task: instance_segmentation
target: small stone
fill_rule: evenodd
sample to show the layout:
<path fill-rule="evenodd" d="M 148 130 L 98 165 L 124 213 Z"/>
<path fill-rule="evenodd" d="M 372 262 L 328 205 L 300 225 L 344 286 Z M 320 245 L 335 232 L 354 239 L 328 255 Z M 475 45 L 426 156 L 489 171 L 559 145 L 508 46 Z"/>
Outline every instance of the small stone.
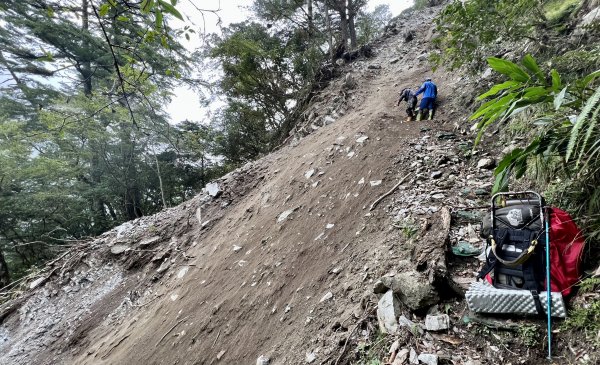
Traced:
<path fill-rule="evenodd" d="M 370 181 L 370 186 L 377 186 L 382 184 L 382 180 L 372 180 L 374 181 Z"/>
<path fill-rule="evenodd" d="M 450 318 L 446 313 L 441 315 L 427 315 L 425 321 L 425 326 L 426 330 L 431 331 L 440 331 L 448 329 L 450 326 Z"/>
<path fill-rule="evenodd" d="M 390 63 L 390 64 L 394 64 L 400 61 L 400 60 L 399 58 L 395 58 L 391 60 Z"/>
<path fill-rule="evenodd" d="M 226 352 L 227 351 L 224 350 L 220 351 L 217 355 L 217 360 L 220 360 L 225 354 Z"/>
<path fill-rule="evenodd" d="M 294 210 L 292 209 L 282 212 L 279 216 L 278 215 L 277 222 L 280 223 L 286 220 L 290 214 L 292 214 Z"/>
<path fill-rule="evenodd" d="M 110 250 L 112 254 L 117 255 L 121 254 L 129 249 L 129 246 L 125 245 L 114 245 Z"/>
<path fill-rule="evenodd" d="M 363 143 L 370 137 L 366 136 L 362 136 L 357 139 L 356 140 L 357 143 Z"/>
<path fill-rule="evenodd" d="M 333 123 L 337 120 L 336 119 L 330 116 L 326 116 L 324 119 L 324 125 L 328 125 Z"/>
<path fill-rule="evenodd" d="M 406 316 L 402 315 L 399 318 L 398 323 L 401 327 L 405 327 L 408 328 L 411 333 L 416 336 L 421 335 L 424 333 L 424 332 L 420 325 L 417 324 L 410 320 L 406 317 Z"/>
<path fill-rule="evenodd" d="M 396 356 L 394 362 L 393 361 L 392 365 L 403 365 L 407 359 L 409 354 L 409 350 L 407 349 L 401 349 Z"/>
<path fill-rule="evenodd" d="M 388 288 L 381 280 L 379 280 L 374 284 L 373 291 L 376 294 L 384 294 L 386 291 L 387 293 Z"/>
<path fill-rule="evenodd" d="M 433 179 L 437 179 L 441 177 L 442 177 L 443 173 L 444 172 L 437 170 L 439 171 L 435 171 L 431 173 L 430 177 Z"/>
<path fill-rule="evenodd" d="M 219 183 L 214 182 L 212 183 L 210 183 L 206 184 L 205 188 L 208 194 L 214 198 L 221 194 L 222 191 L 221 190 L 218 184 Z"/>
<path fill-rule="evenodd" d="M 365 179 L 363 178 L 361 178 L 358 183 L 360 185 L 365 183 Z"/>
<path fill-rule="evenodd" d="M 311 363 L 315 361 L 316 359 L 316 354 L 315 356 L 314 352 L 307 352 L 305 358 L 306 363 Z"/>
<path fill-rule="evenodd" d="M 190 267 L 188 266 L 184 266 L 184 267 L 180 269 L 177 275 L 177 278 L 180 279 L 184 277 L 187 273 L 188 272 Z"/>
<path fill-rule="evenodd" d="M 270 358 L 266 356 L 262 355 L 257 358 L 256 365 L 269 365 L 270 363 Z"/>
<path fill-rule="evenodd" d="M 154 237 L 147 238 L 143 240 L 139 243 L 140 246 L 145 247 L 149 246 L 159 241 L 160 240 L 160 236 L 152 236 Z"/>
<path fill-rule="evenodd" d="M 438 363 L 438 355 L 432 354 L 422 354 L 418 355 L 418 361 L 428 365 L 437 365 Z"/>
<path fill-rule="evenodd" d="M 494 168 L 495 166 L 495 162 L 493 159 L 489 158 L 483 158 L 479 160 L 477 164 L 477 168 L 481 169 L 485 169 L 489 170 Z"/>
<path fill-rule="evenodd" d="M 326 225 L 326 229 L 330 229 L 334 227 L 335 225 L 331 223 L 329 223 Z"/>
<path fill-rule="evenodd" d="M 315 169 L 311 169 L 307 171 L 306 171 L 304 175 L 306 177 L 304 178 L 310 179 L 308 178 L 312 177 L 315 172 Z"/>
<path fill-rule="evenodd" d="M 418 355 L 414 349 L 415 348 L 411 348 L 410 351 L 409 356 L 409 360 L 410 364 L 419 364 Z"/>
<path fill-rule="evenodd" d="M 235 252 L 239 252 L 242 248 L 242 247 L 237 245 L 233 245 L 233 251 Z"/>
<path fill-rule="evenodd" d="M 400 344 L 399 340 L 395 340 L 391 346 L 388 352 L 388 354 L 393 354 L 397 352 L 399 350 Z"/>
<path fill-rule="evenodd" d="M 333 296 L 332 292 L 328 292 L 320 299 L 319 303 L 322 303 L 329 300 L 333 298 Z"/>

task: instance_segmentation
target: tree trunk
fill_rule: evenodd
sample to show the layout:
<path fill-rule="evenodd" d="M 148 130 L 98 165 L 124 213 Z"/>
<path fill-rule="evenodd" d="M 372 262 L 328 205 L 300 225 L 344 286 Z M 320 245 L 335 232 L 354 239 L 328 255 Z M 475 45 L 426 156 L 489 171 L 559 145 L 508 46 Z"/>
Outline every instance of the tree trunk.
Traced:
<path fill-rule="evenodd" d="M 87 60 L 83 60 L 81 63 L 80 72 L 84 89 L 84 94 L 87 96 L 91 96 L 92 92 L 92 82 L 91 61 Z M 89 16 L 88 9 L 89 7 L 88 0 L 82 0 L 82 33 L 89 33 Z"/>
<path fill-rule="evenodd" d="M 334 46 L 332 29 L 331 24 L 331 17 L 329 11 L 329 7 L 328 2 L 324 2 L 325 9 L 324 7 L 326 19 L 327 40 L 329 51 L 329 57 L 332 62 L 334 61 L 334 57 L 335 51 Z"/>
<path fill-rule="evenodd" d="M 353 49 L 357 48 L 357 38 L 355 26 L 355 21 L 356 9 L 354 9 L 354 7 L 353 0 L 348 0 L 348 26 L 350 41 L 351 48 Z"/>
<path fill-rule="evenodd" d="M 313 11 L 313 0 L 307 0 L 307 4 L 308 22 L 308 30 L 309 36 L 313 36 L 314 34 L 314 30 Z"/>
<path fill-rule="evenodd" d="M 153 151 L 156 167 L 158 179 L 159 181 L 159 185 L 163 207 L 163 209 L 168 208 L 168 206 L 166 202 L 165 197 L 164 191 L 162 178 L 160 168 L 159 161 L 158 161 L 156 153 Z"/>
<path fill-rule="evenodd" d="M 347 47 L 349 35 L 348 34 L 348 24 L 347 11 L 346 7 L 345 0 L 342 0 L 338 2 L 338 10 L 337 8 L 340 18 L 340 28 L 341 42 L 345 49 L 346 46 Z"/>
<path fill-rule="evenodd" d="M 8 267 L 4 258 L 3 253 L 0 249 L 0 289 L 5 287 L 6 286 L 10 283 L 10 277 Z"/>

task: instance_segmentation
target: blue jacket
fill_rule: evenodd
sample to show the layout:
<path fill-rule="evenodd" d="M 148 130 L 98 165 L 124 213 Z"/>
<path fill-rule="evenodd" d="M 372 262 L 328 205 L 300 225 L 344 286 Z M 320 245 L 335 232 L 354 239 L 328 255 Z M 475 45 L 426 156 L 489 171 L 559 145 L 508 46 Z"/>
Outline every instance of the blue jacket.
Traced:
<path fill-rule="evenodd" d="M 434 83 L 430 81 L 426 81 L 416 93 L 416 96 L 420 95 L 418 94 L 424 93 L 422 98 L 434 98 L 434 100 L 437 96 L 437 87 Z"/>

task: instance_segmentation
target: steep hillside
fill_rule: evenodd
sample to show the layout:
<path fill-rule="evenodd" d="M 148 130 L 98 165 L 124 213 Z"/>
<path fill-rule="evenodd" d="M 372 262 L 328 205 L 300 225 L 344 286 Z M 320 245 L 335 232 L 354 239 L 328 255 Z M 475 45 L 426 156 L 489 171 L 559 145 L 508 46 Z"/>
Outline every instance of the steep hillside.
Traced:
<path fill-rule="evenodd" d="M 416 301 L 405 297 L 406 314 L 430 312 L 441 299 L 454 308 L 450 333 L 405 339 L 404 344 L 420 353 L 438 353 L 448 363 L 461 364 L 524 358 L 525 363 L 534 363 L 543 349 L 491 347 L 474 332 L 470 334 L 461 320 L 460 284 L 470 281 L 478 264 L 476 259 L 446 262 L 447 242 L 465 238 L 477 243 L 474 225 L 459 222 L 449 233 L 443 221 L 449 211 L 484 204 L 491 187 L 490 170 L 476 167 L 480 157 L 466 160 L 470 137 L 463 131 L 466 112 L 463 107 L 466 78 L 440 70 L 432 74 L 427 62 L 431 22 L 439 8 L 433 8 L 397 19 L 397 25 L 375 48 L 375 57 L 358 59 L 341 67 L 343 77 L 334 80 L 312 100 L 297 137 L 281 149 L 218 180 L 206 192 L 177 207 L 123 225 L 72 250 L 51 264 L 21 297 L 0 307 L 0 363 L 8 364 L 254 364 L 261 355 L 269 358 L 271 364 L 341 364 L 356 361 L 366 352 L 377 327 L 372 321 L 378 297 L 372 292 L 376 281 L 383 276 L 402 278 L 428 294 Z M 440 91 L 440 108 L 434 121 L 404 122 L 404 106 L 395 107 L 399 89 L 418 86 L 427 75 L 432 76 Z M 371 209 L 372 203 L 399 183 L 398 187 Z M 415 38 L 405 36 L 413 29 Z"/>

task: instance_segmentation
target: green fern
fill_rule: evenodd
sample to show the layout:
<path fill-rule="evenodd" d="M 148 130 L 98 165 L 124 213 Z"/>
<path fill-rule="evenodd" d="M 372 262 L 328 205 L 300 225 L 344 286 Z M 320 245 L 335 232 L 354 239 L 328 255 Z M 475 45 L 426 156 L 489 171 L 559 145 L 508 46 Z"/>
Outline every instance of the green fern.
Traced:
<path fill-rule="evenodd" d="M 565 158 L 568 162 L 571 157 L 576 151 L 578 142 L 582 142 L 579 151 L 577 165 L 585 153 L 585 149 L 588 141 L 592 135 L 597 122 L 598 114 L 598 110 L 600 110 L 600 87 L 598 87 L 593 95 L 588 99 L 583 108 L 577 117 L 573 126 L 567 147 L 567 152 Z M 587 122 L 589 123 L 587 132 L 583 141 L 580 141 L 579 135 Z M 587 118 L 591 115 L 592 113 L 592 118 Z"/>
<path fill-rule="evenodd" d="M 593 130 L 596 124 L 595 118 L 588 119 L 588 117 L 592 112 L 597 118 L 597 112 L 600 107 L 600 87 L 598 87 L 595 93 L 587 101 L 581 112 L 578 116 L 571 131 L 565 158 L 568 162 L 575 151 L 578 141 L 580 132 L 588 120 L 591 123 L 588 127 L 588 131 L 580 149 L 579 157 L 583 156 L 585 152 L 585 147 L 589 138 L 591 137 Z"/>

